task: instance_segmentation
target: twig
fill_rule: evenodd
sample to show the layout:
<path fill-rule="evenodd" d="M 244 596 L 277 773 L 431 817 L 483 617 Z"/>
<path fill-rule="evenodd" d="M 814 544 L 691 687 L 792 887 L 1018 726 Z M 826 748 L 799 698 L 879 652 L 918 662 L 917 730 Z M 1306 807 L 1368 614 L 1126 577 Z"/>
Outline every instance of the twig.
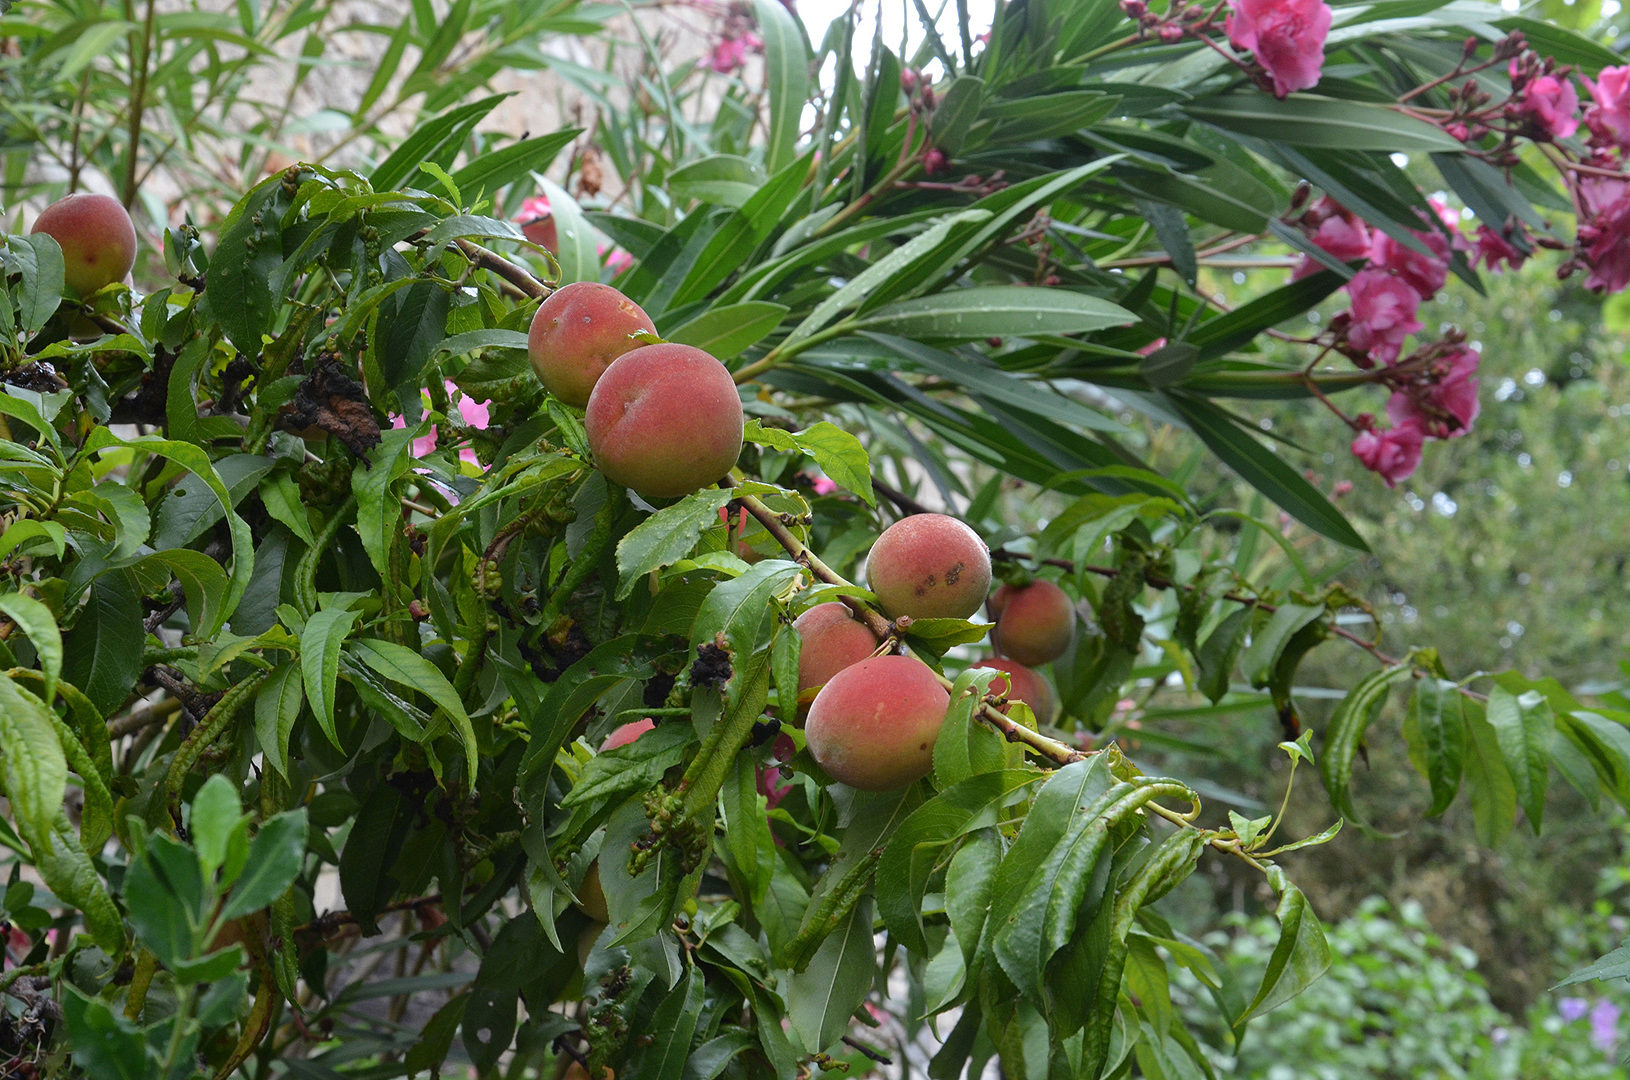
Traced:
<path fill-rule="evenodd" d="M 460 238 L 456 243 L 465 256 L 478 265 L 492 272 L 511 284 L 530 298 L 539 299 L 548 297 L 555 290 L 536 278 L 524 267 L 480 246 Z"/>
<path fill-rule="evenodd" d="M 872 484 L 875 491 L 880 494 L 901 509 L 906 511 L 910 514 L 927 514 L 936 512 L 900 491 L 882 482 L 873 475 Z"/>
<path fill-rule="evenodd" d="M 182 707 L 182 703 L 177 697 L 169 697 L 145 707 L 108 721 L 106 727 L 109 738 L 120 738 L 140 731 L 150 725 L 165 721 Z"/>

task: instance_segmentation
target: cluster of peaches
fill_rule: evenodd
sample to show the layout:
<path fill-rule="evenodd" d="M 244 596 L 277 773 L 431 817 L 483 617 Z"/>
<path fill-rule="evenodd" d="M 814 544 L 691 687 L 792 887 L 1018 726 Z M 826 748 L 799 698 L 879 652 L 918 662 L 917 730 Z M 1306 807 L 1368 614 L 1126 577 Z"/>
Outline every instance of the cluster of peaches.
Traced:
<path fill-rule="evenodd" d="M 611 480 L 648 497 L 674 497 L 698 490 L 727 474 L 742 449 L 743 415 L 734 381 L 721 363 L 696 347 L 639 342 L 657 337 L 653 322 L 635 302 L 609 286 L 587 282 L 567 285 L 544 300 L 529 329 L 529 356 L 539 379 L 559 400 L 585 408 L 585 430 L 597 467 Z M 816 692 L 807 712 L 806 741 L 811 754 L 833 778 L 859 789 L 877 791 L 903 787 L 931 771 L 934 744 L 949 707 L 949 695 L 931 668 L 913 656 L 887 654 L 876 634 L 841 601 L 816 604 L 793 623 L 801 638 L 799 692 Z M 885 529 L 867 556 L 867 582 L 889 619 L 972 618 L 986 604 L 993 576 L 988 548 L 971 528 L 949 516 L 919 513 Z M 1056 584 L 1038 579 L 1020 586 L 1002 585 L 989 599 L 989 611 L 998 621 L 992 640 L 1002 657 L 982 664 L 1002 672 L 992 689 L 1001 697 L 1024 702 L 1042 720 L 1052 718 L 1052 689 L 1032 667 L 1059 658 L 1073 643 L 1076 609 Z M 625 745 L 652 726 L 648 720 L 613 731 L 602 749 Z"/>

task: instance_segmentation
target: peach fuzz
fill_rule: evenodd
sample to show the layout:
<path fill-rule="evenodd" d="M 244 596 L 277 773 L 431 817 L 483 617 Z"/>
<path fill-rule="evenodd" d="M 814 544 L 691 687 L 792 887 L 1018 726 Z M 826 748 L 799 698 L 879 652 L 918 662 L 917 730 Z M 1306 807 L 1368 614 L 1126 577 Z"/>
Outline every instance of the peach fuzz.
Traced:
<path fill-rule="evenodd" d="M 585 430 L 595 464 L 608 479 L 648 498 L 672 498 L 692 493 L 723 478 L 737 462 L 743 444 L 744 418 L 740 397 L 729 371 L 708 353 L 687 345 L 668 343 L 639 347 L 616 358 L 595 385 L 585 411 Z"/>
<path fill-rule="evenodd" d="M 1056 706 L 1052 687 L 1042 675 L 1015 661 L 999 658 L 980 660 L 974 667 L 994 670 L 1004 673 L 991 681 L 988 688 L 989 693 L 1005 696 L 1010 701 L 1020 701 L 1027 704 L 1040 722 L 1050 722 L 1053 716 Z M 1008 710 L 1005 705 L 1002 710 L 1005 714 Z"/>
<path fill-rule="evenodd" d="M 577 282 L 558 289 L 542 303 L 529 326 L 528 353 L 532 367 L 547 389 L 564 403 L 583 408 L 599 378 L 616 358 L 642 345 L 641 340 L 630 336 L 638 332 L 655 333 L 654 323 L 639 305 L 614 288 L 594 282 Z"/>
<path fill-rule="evenodd" d="M 1002 585 L 992 597 L 990 607 L 997 615 L 997 625 L 992 635 L 994 645 L 999 653 L 1022 664 L 1034 666 L 1051 662 L 1066 653 L 1074 639 L 1076 618 L 1074 605 L 1069 596 L 1057 585 L 1047 580 L 1037 579 L 1024 586 Z"/>
<path fill-rule="evenodd" d="M 848 607 L 840 602 L 834 601 L 815 605 L 800 615 L 792 625 L 801 637 L 798 687 L 801 692 L 825 684 L 840 671 L 869 657 L 878 648 L 878 641 L 870 629 L 853 616 Z"/>
<path fill-rule="evenodd" d="M 957 519 L 938 514 L 920 514 L 901 519 L 885 530 L 869 551 L 865 577 L 890 618 L 971 618 L 984 602 L 992 579 L 988 547 L 971 528 Z"/>
<path fill-rule="evenodd" d="M 79 296 L 87 296 L 110 284 L 123 280 L 133 267 L 137 251 L 137 237 L 129 214 L 121 203 L 106 194 L 75 193 L 55 202 L 38 216 L 29 232 L 53 236 L 63 251 L 66 284 Z"/>
<path fill-rule="evenodd" d="M 910 656 L 892 655 L 865 659 L 840 671 L 827 682 L 812 703 L 806 725 L 806 744 L 812 755 L 834 779 L 863 791 L 885 791 L 901 788 L 928 774 L 932 770 L 934 745 L 948 709 L 949 695 L 926 664 Z"/>

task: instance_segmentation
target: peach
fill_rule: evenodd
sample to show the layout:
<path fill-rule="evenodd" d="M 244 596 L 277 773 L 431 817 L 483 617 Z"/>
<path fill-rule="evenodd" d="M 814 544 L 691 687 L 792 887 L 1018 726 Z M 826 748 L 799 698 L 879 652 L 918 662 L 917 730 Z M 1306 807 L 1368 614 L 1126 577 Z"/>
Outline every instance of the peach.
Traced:
<path fill-rule="evenodd" d="M 1073 602 L 1059 586 L 1047 580 L 1036 579 L 1024 586 L 1002 585 L 991 598 L 991 610 L 997 614 L 997 625 L 991 637 L 998 652 L 1022 664 L 1034 666 L 1051 662 L 1064 654 L 1074 641 L 1076 615 Z"/>
<path fill-rule="evenodd" d="M 1052 687 L 1042 675 L 1015 661 L 999 658 L 980 660 L 975 667 L 995 670 L 1005 673 L 990 682 L 989 692 L 1005 696 L 1011 701 L 1020 701 L 1027 704 L 1040 722 L 1051 722 L 1056 706 Z M 1009 711 L 1005 705 L 1002 712 Z"/>
<path fill-rule="evenodd" d="M 866 565 L 867 581 L 890 618 L 968 618 L 976 614 L 985 600 L 991 581 L 991 565 L 987 546 L 971 528 L 959 520 L 941 514 L 919 514 L 901 519 L 886 529 L 871 548 Z"/>
<path fill-rule="evenodd" d="M 890 655 L 865 659 L 838 672 L 823 686 L 811 706 L 806 726 L 807 749 L 834 779 L 861 790 L 883 791 L 901 788 L 930 773 L 933 763 L 933 749 L 949 705 L 949 695 L 926 664 L 910 656 Z"/>
<path fill-rule="evenodd" d="M 110 284 L 123 280 L 133 267 L 137 251 L 137 237 L 130 217 L 123 205 L 108 195 L 77 192 L 55 202 L 40 214 L 31 228 L 31 233 L 44 233 L 55 238 L 63 251 L 66 284 L 79 296 L 87 296 Z"/>
<path fill-rule="evenodd" d="M 608 903 L 604 892 L 596 859 L 587 869 L 579 886 L 576 890 L 579 909 L 598 923 L 609 923 Z"/>
<path fill-rule="evenodd" d="M 534 218 L 521 224 L 521 231 L 528 240 L 540 245 L 553 254 L 558 254 L 559 249 L 557 224 L 551 213 Z"/>
<path fill-rule="evenodd" d="M 798 686 L 801 692 L 825 684 L 840 671 L 869 657 L 878 648 L 878 640 L 869 628 L 855 618 L 845 604 L 834 601 L 815 605 L 800 615 L 793 624 L 801 639 Z"/>
<path fill-rule="evenodd" d="M 645 718 L 618 727 L 607 736 L 599 748 L 602 753 L 632 743 L 645 733 L 654 729 L 656 723 L 650 718 Z"/>
<path fill-rule="evenodd" d="M 735 464 L 743 446 L 744 417 L 739 394 L 729 371 L 716 359 L 698 348 L 665 342 L 633 349 L 613 360 L 590 394 L 585 415 L 586 436 L 596 465 L 607 478 L 648 498 L 670 498 L 692 493 L 723 478 Z"/>
<path fill-rule="evenodd" d="M 530 324 L 528 353 L 533 368 L 547 389 L 564 403 L 583 408 L 599 378 L 616 358 L 643 345 L 640 339 L 630 336 L 640 331 L 655 334 L 654 323 L 636 303 L 617 290 L 595 282 L 577 282 L 558 289 L 542 303 Z"/>

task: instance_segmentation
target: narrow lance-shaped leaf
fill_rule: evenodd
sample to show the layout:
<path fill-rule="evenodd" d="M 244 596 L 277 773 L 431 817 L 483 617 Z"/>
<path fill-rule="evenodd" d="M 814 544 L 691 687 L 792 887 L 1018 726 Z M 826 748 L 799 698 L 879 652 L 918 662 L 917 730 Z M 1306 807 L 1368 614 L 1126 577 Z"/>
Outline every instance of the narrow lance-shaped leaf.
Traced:
<path fill-rule="evenodd" d="M 1385 703 L 1391 686 L 1412 673 L 1409 665 L 1400 664 L 1370 674 L 1353 689 L 1337 708 L 1326 729 L 1319 759 L 1321 775 L 1333 806 L 1346 817 L 1362 828 L 1369 828 L 1359 815 L 1352 801 L 1350 786 L 1355 760 L 1366 731 Z"/>
<path fill-rule="evenodd" d="M 1535 834 L 1539 834 L 1550 770 L 1549 740 L 1556 726 L 1550 704 L 1538 691 L 1532 690 L 1517 695 L 1497 685 L 1490 692 L 1486 708 L 1487 720 L 1495 732 L 1500 751 L 1512 780 L 1517 801 L 1524 811 Z"/>

